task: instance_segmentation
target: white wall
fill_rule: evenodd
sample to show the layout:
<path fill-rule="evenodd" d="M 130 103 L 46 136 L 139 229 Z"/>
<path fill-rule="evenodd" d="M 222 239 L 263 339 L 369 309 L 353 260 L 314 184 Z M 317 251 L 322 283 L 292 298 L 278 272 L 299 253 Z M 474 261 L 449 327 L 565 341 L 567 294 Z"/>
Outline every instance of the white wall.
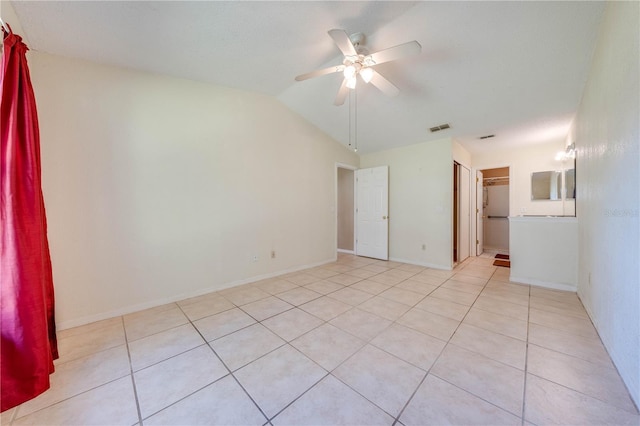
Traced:
<path fill-rule="evenodd" d="M 639 189 L 640 185 L 639 126 L 639 71 L 638 57 L 640 33 L 639 26 L 640 6 L 639 2 L 608 2 L 594 59 L 575 124 L 575 140 L 578 151 L 577 162 L 577 206 L 579 221 L 579 277 L 578 292 L 612 358 L 636 403 L 640 405 L 640 273 L 639 268 L 640 250 Z"/>
<path fill-rule="evenodd" d="M 59 327 L 66 327 L 229 286 L 256 277 L 327 261 L 336 257 L 335 162 L 357 165 L 358 157 L 270 97 L 200 83 L 111 67 L 34 52 L 28 53 L 40 118 L 44 195 L 47 208 Z M 270 250 L 276 250 L 276 259 L 270 259 Z"/>
<path fill-rule="evenodd" d="M 448 138 L 400 148 L 362 155 L 360 160 L 362 168 L 389 165 L 389 252 L 391 259 L 446 269 L 452 268 L 452 219 L 453 173 L 452 141 Z M 426 248 L 422 250 L 423 243 Z"/>
<path fill-rule="evenodd" d="M 454 140 L 452 142 L 452 152 L 453 160 L 471 170 L 472 164 L 472 158 L 470 153 L 458 142 Z"/>
<path fill-rule="evenodd" d="M 560 201 L 531 201 L 531 173 L 540 171 L 559 170 L 567 166 L 555 160 L 556 153 L 565 149 L 565 142 L 562 138 L 557 141 L 536 145 L 491 151 L 473 155 L 472 162 L 474 170 L 481 170 L 508 166 L 510 170 L 510 179 L 509 183 L 510 191 L 509 197 L 510 207 L 509 216 L 526 215 L 573 215 L 575 210 L 574 200 Z"/>

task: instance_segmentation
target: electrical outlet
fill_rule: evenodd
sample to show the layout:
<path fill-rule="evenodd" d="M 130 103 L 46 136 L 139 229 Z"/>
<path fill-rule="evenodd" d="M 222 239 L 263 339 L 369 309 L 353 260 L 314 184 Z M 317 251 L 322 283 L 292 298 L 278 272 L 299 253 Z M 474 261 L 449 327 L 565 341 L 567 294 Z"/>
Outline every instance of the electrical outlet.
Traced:
<path fill-rule="evenodd" d="M 275 259 L 276 258 L 276 254 L 275 250 L 272 250 L 271 253 L 271 259 Z"/>
<path fill-rule="evenodd" d="M 251 258 L 252 262 L 257 262 L 259 258 L 258 255 L 253 254 Z"/>
<path fill-rule="evenodd" d="M 423 251 L 426 250 L 426 244 L 422 244 L 421 248 L 422 248 Z"/>

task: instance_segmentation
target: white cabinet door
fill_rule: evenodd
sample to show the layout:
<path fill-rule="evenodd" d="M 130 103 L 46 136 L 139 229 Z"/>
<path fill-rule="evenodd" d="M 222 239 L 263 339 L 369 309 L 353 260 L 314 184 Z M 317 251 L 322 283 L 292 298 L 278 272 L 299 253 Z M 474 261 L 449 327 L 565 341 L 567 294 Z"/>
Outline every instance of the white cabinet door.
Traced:
<path fill-rule="evenodd" d="M 357 207 L 356 205 L 357 225 L 356 254 L 359 255 L 388 261 L 388 166 L 379 167 L 357 170 L 356 175 Z"/>

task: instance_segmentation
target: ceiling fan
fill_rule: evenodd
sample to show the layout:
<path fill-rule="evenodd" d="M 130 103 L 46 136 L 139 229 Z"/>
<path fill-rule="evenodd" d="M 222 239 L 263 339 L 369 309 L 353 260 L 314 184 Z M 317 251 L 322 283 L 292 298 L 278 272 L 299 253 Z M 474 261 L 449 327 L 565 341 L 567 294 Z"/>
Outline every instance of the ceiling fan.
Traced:
<path fill-rule="evenodd" d="M 374 69 L 376 65 L 392 61 L 421 52 L 421 46 L 416 40 L 369 54 L 364 45 L 365 35 L 357 32 L 349 37 L 343 29 L 331 29 L 328 33 L 345 56 L 342 64 L 300 75 L 295 78 L 296 82 L 328 74 L 343 72 L 344 78 L 334 102 L 338 106 L 343 104 L 350 89 L 355 89 L 358 74 L 365 83 L 370 83 L 389 96 L 395 96 L 399 93 L 399 89 Z"/>

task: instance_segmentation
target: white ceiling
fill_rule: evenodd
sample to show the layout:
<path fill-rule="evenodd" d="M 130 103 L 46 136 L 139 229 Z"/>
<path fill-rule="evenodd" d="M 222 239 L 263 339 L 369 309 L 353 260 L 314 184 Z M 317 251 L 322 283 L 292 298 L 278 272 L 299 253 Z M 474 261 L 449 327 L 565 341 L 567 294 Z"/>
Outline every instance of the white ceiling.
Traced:
<path fill-rule="evenodd" d="M 366 34 L 369 51 L 375 51 L 416 39 L 423 48 L 420 56 L 378 66 L 377 70 L 401 89 L 400 95 L 390 99 L 370 85 L 358 85 L 358 151 L 368 152 L 453 136 L 472 152 L 549 141 L 564 137 L 578 105 L 587 78 L 604 2 L 344 2 L 218 1 L 214 2 L 96 1 L 12 1 L 31 49 L 72 57 L 192 79 L 272 95 L 344 144 L 349 137 L 348 102 L 339 108 L 332 104 L 342 78 L 336 74 L 296 83 L 295 75 L 340 63 L 343 57 L 326 32 L 333 27 Z M 452 129 L 430 135 L 428 128 L 448 122 Z M 494 133 L 496 137 L 481 142 L 477 137 Z"/>

